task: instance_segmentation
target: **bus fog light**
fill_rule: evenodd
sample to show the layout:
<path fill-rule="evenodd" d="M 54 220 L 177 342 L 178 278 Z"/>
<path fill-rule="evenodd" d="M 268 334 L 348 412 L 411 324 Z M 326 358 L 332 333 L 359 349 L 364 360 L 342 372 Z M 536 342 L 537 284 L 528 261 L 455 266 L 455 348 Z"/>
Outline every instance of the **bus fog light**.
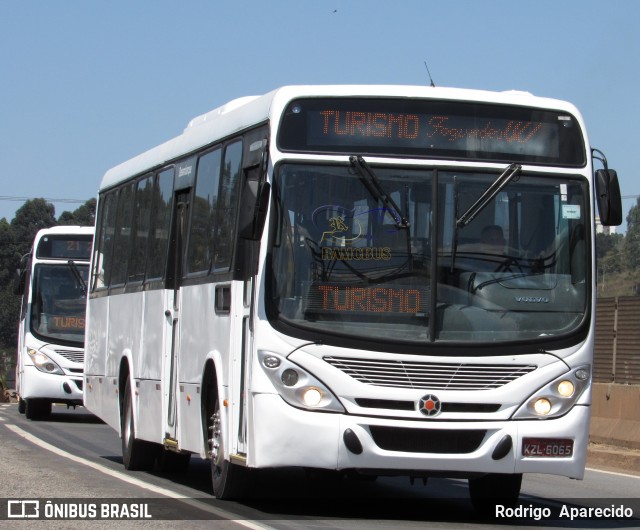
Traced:
<path fill-rule="evenodd" d="M 307 389 L 303 392 L 303 400 L 306 406 L 315 407 L 319 405 L 322 400 L 322 393 L 319 389 L 311 387 Z"/>
<path fill-rule="evenodd" d="M 545 398 L 541 398 L 534 402 L 533 407 L 536 413 L 540 415 L 548 415 L 551 410 L 551 404 L 549 400 Z"/>
<path fill-rule="evenodd" d="M 573 395 L 575 388 L 572 382 L 568 380 L 562 380 L 558 385 L 557 389 L 560 396 L 565 397 L 569 397 Z"/>
<path fill-rule="evenodd" d="M 286 369 L 282 374 L 281 378 L 284 385 L 290 387 L 296 385 L 299 379 L 299 376 L 296 370 L 292 369 Z"/>

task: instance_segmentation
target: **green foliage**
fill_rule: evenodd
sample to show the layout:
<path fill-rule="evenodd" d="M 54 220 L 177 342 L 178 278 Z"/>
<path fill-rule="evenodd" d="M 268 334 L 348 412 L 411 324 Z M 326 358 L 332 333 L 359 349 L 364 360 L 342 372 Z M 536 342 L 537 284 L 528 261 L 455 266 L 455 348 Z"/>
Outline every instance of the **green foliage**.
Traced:
<path fill-rule="evenodd" d="M 65 211 L 59 216 L 57 224 L 62 225 L 94 226 L 95 222 L 96 204 L 96 199 L 92 198 L 73 212 Z"/>
<path fill-rule="evenodd" d="M 636 270 L 640 265 L 640 198 L 638 198 L 636 205 L 630 209 L 627 218 L 627 231 L 624 244 L 624 253 L 627 266 L 630 270 Z"/>
<path fill-rule="evenodd" d="M 631 208 L 627 217 L 627 231 L 624 236 L 617 234 L 609 235 L 597 234 L 596 241 L 597 274 L 598 286 L 598 296 L 603 297 L 626 296 L 640 294 L 640 198 L 635 206 Z"/>

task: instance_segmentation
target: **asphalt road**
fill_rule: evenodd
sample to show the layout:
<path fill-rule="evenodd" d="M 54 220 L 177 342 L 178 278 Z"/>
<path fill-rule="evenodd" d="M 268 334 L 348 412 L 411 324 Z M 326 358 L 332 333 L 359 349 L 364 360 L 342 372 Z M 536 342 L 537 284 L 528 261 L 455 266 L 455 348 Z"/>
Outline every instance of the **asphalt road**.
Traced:
<path fill-rule="evenodd" d="M 168 528 L 263 529 L 387 529 L 504 527 L 615 528 L 640 528 L 640 476 L 589 469 L 583 481 L 544 475 L 525 475 L 518 512 L 505 511 L 495 520 L 481 519 L 471 507 L 465 480 L 431 478 L 425 486 L 420 480 L 412 484 L 406 477 L 380 478 L 374 482 L 310 479 L 304 472 L 295 469 L 252 473 L 250 495 L 242 502 L 218 501 L 210 494 L 210 474 L 208 462 L 194 457 L 186 473 L 128 472 L 122 466 L 120 441 L 116 433 L 82 408 L 68 410 L 56 405 L 48 421 L 30 421 L 18 413 L 16 404 L 2 404 L 0 410 L 0 528 L 53 528 L 85 528 L 88 522 L 72 520 L 79 515 L 110 515 L 108 510 L 102 514 L 103 504 L 115 505 L 113 514 L 120 520 L 91 521 L 91 528 Z M 12 515 L 31 514 L 25 500 L 39 503 L 39 517 L 48 509 L 50 514 L 67 517 L 61 520 L 20 520 Z M 595 506 L 607 508 L 610 512 L 601 513 L 586 509 Z M 149 512 L 153 520 L 130 520 Z"/>

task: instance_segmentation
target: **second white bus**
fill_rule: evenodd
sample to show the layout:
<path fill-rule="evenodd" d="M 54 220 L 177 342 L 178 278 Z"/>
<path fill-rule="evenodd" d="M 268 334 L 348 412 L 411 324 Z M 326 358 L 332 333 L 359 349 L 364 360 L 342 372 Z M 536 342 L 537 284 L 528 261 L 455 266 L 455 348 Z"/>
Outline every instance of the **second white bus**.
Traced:
<path fill-rule="evenodd" d="M 19 293 L 22 297 L 19 327 L 16 372 L 16 388 L 19 399 L 19 411 L 31 419 L 42 419 L 50 414 L 53 402 L 76 406 L 83 404 L 84 336 L 85 328 L 86 290 L 94 229 L 90 227 L 68 226 L 58 226 L 39 231 L 35 237 L 31 252 L 23 258 L 20 273 Z"/>

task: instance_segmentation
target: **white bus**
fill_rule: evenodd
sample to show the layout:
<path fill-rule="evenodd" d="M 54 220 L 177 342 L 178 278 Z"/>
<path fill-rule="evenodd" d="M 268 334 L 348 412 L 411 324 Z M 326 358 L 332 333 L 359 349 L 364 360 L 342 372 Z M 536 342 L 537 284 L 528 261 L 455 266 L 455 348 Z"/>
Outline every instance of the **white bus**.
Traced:
<path fill-rule="evenodd" d="M 265 95 L 238 99 L 192 120 L 181 135 L 108 171 L 101 182 L 88 306 L 84 398 L 87 407 L 121 433 L 126 468 L 152 467 L 155 462 L 184 465 L 192 453 L 211 460 L 213 490 L 218 499 L 240 496 L 252 469 L 297 466 L 346 474 L 468 477 L 472 499 L 480 507 L 487 496 L 517 500 L 523 473 L 546 473 L 582 478 L 587 451 L 594 338 L 594 204 L 598 196 L 602 224 L 621 222 L 620 192 L 615 171 L 595 168 L 591 149 L 579 111 L 570 104 L 521 92 L 495 93 L 444 88 L 383 86 L 303 86 L 282 88 Z"/>
<path fill-rule="evenodd" d="M 31 251 L 22 259 L 18 292 L 22 297 L 18 337 L 16 372 L 16 388 L 19 399 L 19 411 L 31 419 L 42 419 L 50 414 L 53 403 L 64 403 L 75 406 L 83 404 L 83 372 L 85 317 L 89 265 L 94 231 L 93 227 L 59 226 L 41 230 L 37 233 Z"/>

